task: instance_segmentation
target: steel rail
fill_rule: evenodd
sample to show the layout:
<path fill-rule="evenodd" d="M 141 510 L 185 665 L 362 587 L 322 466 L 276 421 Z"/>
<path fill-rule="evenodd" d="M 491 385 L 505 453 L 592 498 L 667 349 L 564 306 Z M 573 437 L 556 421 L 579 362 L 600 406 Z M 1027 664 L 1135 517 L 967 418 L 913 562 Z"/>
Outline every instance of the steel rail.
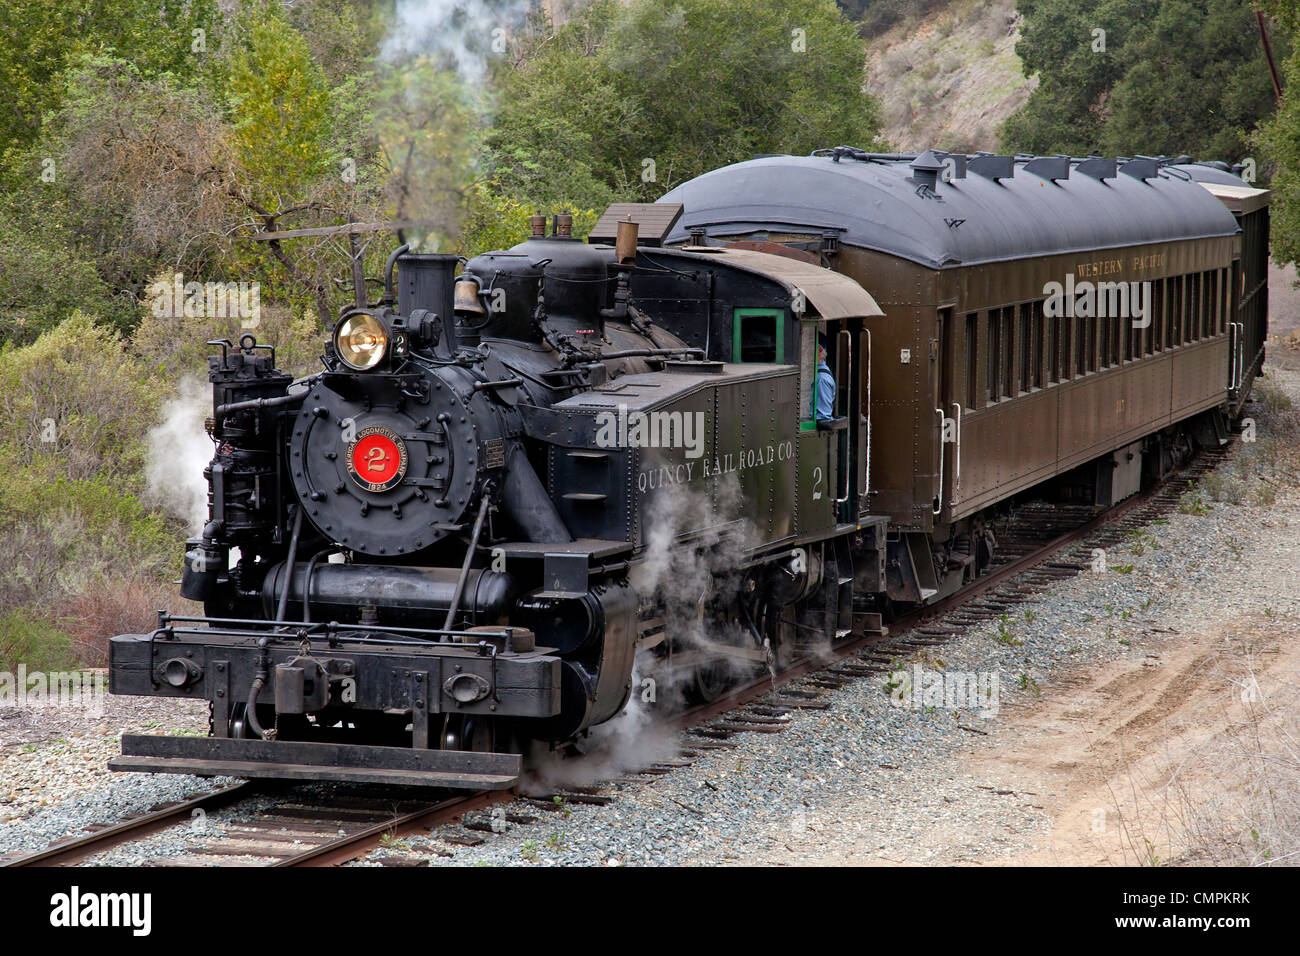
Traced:
<path fill-rule="evenodd" d="M 37 866 L 41 867 L 64 866 L 75 863 L 119 845 L 140 839 L 189 820 L 195 810 L 208 811 L 218 809 L 253 795 L 261 789 L 249 781 L 218 790 L 111 825 L 87 835 L 70 837 L 52 844 L 46 849 L 3 861 L 0 865 L 7 867 Z"/>

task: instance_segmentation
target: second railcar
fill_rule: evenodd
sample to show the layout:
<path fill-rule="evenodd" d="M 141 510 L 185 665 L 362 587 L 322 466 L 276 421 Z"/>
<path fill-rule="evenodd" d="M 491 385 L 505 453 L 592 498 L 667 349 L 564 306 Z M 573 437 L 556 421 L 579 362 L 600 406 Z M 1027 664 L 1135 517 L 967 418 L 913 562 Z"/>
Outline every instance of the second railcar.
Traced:
<path fill-rule="evenodd" d="M 931 151 L 917 156 L 877 155 L 840 147 L 806 157 L 768 156 L 710 172 L 667 193 L 659 203 L 684 207 L 664 242 L 690 248 L 727 245 L 786 251 L 852 277 L 871 293 L 886 314 L 865 323 L 873 345 L 871 512 L 885 515 L 906 544 L 893 556 L 903 569 L 888 589 L 894 600 L 929 600 L 956 589 L 991 558 L 990 508 L 1046 481 L 1071 483 L 1101 506 L 1135 493 L 1145 477 L 1168 472 L 1195 441 L 1222 441 L 1231 390 L 1242 396 L 1258 363 L 1259 322 L 1241 322 L 1242 309 L 1258 309 L 1266 299 L 1242 246 L 1258 242 L 1221 200 L 1185 173 L 1155 159 L 969 156 Z M 857 343 L 852 336 L 828 336 L 831 366 L 840 374 Z M 918 559 L 928 546 L 933 564 Z"/>

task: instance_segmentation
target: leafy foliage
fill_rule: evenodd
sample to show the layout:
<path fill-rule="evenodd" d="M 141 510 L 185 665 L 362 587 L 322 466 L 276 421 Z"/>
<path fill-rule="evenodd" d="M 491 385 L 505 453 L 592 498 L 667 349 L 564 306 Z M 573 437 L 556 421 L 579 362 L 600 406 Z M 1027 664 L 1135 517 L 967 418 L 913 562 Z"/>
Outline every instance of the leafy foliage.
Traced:
<path fill-rule="evenodd" d="M 1247 154 L 1252 132 L 1272 108 L 1273 95 L 1249 0 L 1019 0 L 1017 7 L 1025 19 L 1017 50 L 1027 75 L 1039 74 L 1040 84 L 1023 107 L 1005 123 L 1002 136 L 1005 148 L 1025 152 L 1124 155 L 1188 154 L 1235 161 Z"/>
<path fill-rule="evenodd" d="M 1271 230 L 1273 258 L 1280 263 L 1300 264 L 1300 7 L 1286 0 L 1270 0 L 1270 11 L 1277 19 L 1279 27 L 1274 36 L 1280 33 L 1290 37 L 1291 55 L 1278 66 L 1283 75 L 1283 97 L 1277 112 L 1261 132 L 1260 141 L 1268 157 L 1278 167 L 1270 185 L 1273 191 Z"/>
<path fill-rule="evenodd" d="M 77 256 L 53 230 L 32 235 L 0 212 L 0 341 L 29 342 L 54 327 L 76 307 L 93 309 L 110 318 L 129 319 L 133 310 L 113 301 L 93 264 Z"/>
<path fill-rule="evenodd" d="M 596 0 L 559 28 L 537 17 L 512 58 L 497 65 L 498 109 L 489 144 L 489 165 L 502 190 L 545 204 L 568 200 L 585 207 L 600 208 L 611 198 L 651 200 L 677 184 L 715 167 L 767 152 L 805 153 L 814 148 L 848 142 L 867 147 L 874 145 L 878 122 L 875 102 L 863 91 L 863 47 L 853 27 L 828 0 L 794 0 L 778 5 L 752 0 L 717 3 L 706 0 Z"/>
<path fill-rule="evenodd" d="M 251 199 L 267 209 L 280 210 L 298 201 L 310 184 L 335 168 L 341 158 L 336 151 L 331 120 L 333 101 L 323 70 L 313 60 L 305 38 L 279 16 L 264 15 L 247 32 L 246 47 L 237 52 L 231 64 L 228 94 L 232 115 L 232 143 L 237 161 L 249 178 Z"/>

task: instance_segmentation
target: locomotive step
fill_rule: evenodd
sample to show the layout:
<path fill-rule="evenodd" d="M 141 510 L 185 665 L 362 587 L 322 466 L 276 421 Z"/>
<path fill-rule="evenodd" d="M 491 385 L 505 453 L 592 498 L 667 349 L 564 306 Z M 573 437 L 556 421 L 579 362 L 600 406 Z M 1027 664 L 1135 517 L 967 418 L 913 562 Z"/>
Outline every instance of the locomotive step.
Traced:
<path fill-rule="evenodd" d="M 518 755 L 311 742 L 125 735 L 122 739 L 122 755 L 109 760 L 111 770 L 176 773 L 266 779 L 317 780 L 376 783 L 405 786 L 484 790 L 505 790 L 517 784 L 523 759 Z"/>

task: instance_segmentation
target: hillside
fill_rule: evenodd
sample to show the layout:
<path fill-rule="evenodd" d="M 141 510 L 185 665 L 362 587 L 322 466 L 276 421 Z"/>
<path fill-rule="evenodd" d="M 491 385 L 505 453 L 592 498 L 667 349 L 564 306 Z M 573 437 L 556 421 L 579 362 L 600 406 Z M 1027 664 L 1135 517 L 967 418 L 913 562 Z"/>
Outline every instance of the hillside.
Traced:
<path fill-rule="evenodd" d="M 1014 0 L 954 0 L 922 18 L 903 20 L 873 39 L 869 37 L 867 89 L 881 102 L 884 138 L 900 151 L 917 151 L 932 147 L 969 150 L 998 150 L 998 128 L 1027 98 L 1038 81 L 1024 77 L 1014 47 L 1020 31 Z"/>

